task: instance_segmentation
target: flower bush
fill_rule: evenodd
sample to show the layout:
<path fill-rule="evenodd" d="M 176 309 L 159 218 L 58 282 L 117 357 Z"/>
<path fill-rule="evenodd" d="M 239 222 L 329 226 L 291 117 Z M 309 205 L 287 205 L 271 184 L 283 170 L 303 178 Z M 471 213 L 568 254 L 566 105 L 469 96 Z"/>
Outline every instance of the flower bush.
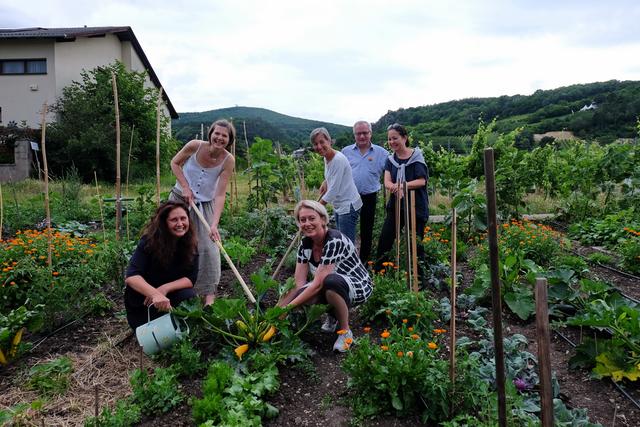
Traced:
<path fill-rule="evenodd" d="M 561 235 L 550 227 L 540 223 L 536 223 L 526 220 L 521 221 L 513 219 L 509 222 L 503 224 L 499 231 L 499 248 L 507 254 L 512 254 L 521 253 L 525 259 L 530 259 L 537 264 L 542 266 L 549 265 L 552 260 L 561 252 L 562 248 L 568 245 L 566 241 L 562 239 Z"/>
<path fill-rule="evenodd" d="M 369 334 L 357 339 L 357 345 L 353 347 L 343 364 L 343 368 L 350 376 L 348 385 L 354 392 L 354 411 L 357 417 L 367 417 L 382 413 L 391 412 L 398 416 L 420 414 L 422 422 L 439 422 L 450 418 L 451 395 L 447 361 L 443 359 L 440 352 L 442 335 L 447 331 L 443 329 L 427 329 L 423 325 L 419 316 L 415 324 L 404 318 L 399 324 L 381 333 L 379 342 L 373 340 Z M 455 411 L 471 411 L 481 398 L 487 395 L 487 384 L 472 376 L 474 361 L 463 357 L 458 364 L 458 374 L 459 381 L 453 404 Z M 365 400 L 358 397 L 365 396 Z"/>
<path fill-rule="evenodd" d="M 627 232 L 629 237 L 621 245 L 621 253 L 623 257 L 622 263 L 624 268 L 633 273 L 636 274 L 640 273 L 640 231 L 625 226 L 625 231 Z"/>
<path fill-rule="evenodd" d="M 7 313 L 23 305 L 31 309 L 39 304 L 43 305 L 42 315 L 48 328 L 52 328 L 61 323 L 89 312 L 101 311 L 110 305 L 100 290 L 118 277 L 118 268 L 114 268 L 114 264 L 122 260 L 121 252 L 117 245 L 107 243 L 99 244 L 87 238 L 53 230 L 51 232 L 51 267 L 47 266 L 48 248 L 48 231 L 25 230 L 16 232 L 15 237 L 0 243 L 0 263 L 2 267 L 0 274 L 0 311 Z"/>

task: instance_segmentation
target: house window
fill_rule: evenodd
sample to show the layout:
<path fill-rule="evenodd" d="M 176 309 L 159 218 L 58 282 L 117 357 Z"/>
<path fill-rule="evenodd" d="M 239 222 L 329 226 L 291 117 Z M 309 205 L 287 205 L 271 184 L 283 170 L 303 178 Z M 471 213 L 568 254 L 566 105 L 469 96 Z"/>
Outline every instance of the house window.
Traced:
<path fill-rule="evenodd" d="M 0 60 L 0 74 L 5 75 L 28 74 L 47 74 L 47 68 L 46 59 L 12 59 L 10 60 Z"/>

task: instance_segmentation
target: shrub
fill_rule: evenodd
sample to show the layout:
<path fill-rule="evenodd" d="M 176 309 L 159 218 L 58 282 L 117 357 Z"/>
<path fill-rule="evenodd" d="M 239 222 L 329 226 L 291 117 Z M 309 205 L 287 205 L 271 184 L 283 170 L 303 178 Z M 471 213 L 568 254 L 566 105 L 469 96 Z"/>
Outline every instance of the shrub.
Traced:
<path fill-rule="evenodd" d="M 130 379 L 131 385 L 133 390 L 132 401 L 140 407 L 141 414 L 149 415 L 156 415 L 161 413 L 165 413 L 178 406 L 182 401 L 184 397 L 180 390 L 176 375 L 172 369 L 166 368 L 156 368 L 153 374 L 149 375 L 146 371 L 138 369 L 134 371 Z"/>
<path fill-rule="evenodd" d="M 41 396 L 46 397 L 50 397 L 66 393 L 69 386 L 70 376 L 73 370 L 72 361 L 67 357 L 63 357 L 51 361 L 36 365 L 29 370 L 29 379 L 27 382 L 27 388 L 34 390 Z"/>

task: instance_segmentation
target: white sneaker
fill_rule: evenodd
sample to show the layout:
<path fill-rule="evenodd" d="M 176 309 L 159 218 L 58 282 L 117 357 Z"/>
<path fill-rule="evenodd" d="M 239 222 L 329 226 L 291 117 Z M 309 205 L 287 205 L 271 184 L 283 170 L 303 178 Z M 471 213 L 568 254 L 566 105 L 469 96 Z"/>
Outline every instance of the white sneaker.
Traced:
<path fill-rule="evenodd" d="M 325 333 L 334 333 L 336 330 L 338 323 L 337 319 L 330 315 L 327 315 L 321 327 L 321 331 Z"/>
<path fill-rule="evenodd" d="M 339 335 L 333 347 L 333 351 L 345 352 L 349 349 L 353 342 L 353 335 L 351 330 L 348 330 L 344 333 Z"/>

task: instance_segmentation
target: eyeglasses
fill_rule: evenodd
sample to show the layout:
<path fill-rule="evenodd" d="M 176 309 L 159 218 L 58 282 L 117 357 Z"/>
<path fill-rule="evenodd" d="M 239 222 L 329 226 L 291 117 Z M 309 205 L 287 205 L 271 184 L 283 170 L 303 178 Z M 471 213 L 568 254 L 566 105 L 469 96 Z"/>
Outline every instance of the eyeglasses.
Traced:
<path fill-rule="evenodd" d="M 387 131 L 392 130 L 400 130 L 404 129 L 403 126 L 398 123 L 393 123 L 387 127 Z"/>
<path fill-rule="evenodd" d="M 368 131 L 364 131 L 362 132 L 354 132 L 355 136 L 365 136 L 370 134 L 372 132 Z"/>

